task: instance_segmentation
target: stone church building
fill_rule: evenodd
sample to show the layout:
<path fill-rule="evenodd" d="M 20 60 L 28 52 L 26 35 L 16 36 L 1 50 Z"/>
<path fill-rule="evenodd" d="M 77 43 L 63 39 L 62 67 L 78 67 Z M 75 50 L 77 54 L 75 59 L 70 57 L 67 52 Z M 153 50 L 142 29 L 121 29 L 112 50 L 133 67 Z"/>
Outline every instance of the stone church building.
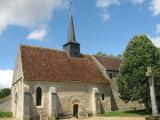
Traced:
<path fill-rule="evenodd" d="M 143 106 L 137 103 L 125 103 L 119 98 L 119 94 L 117 91 L 116 79 L 121 61 L 122 60 L 105 57 L 90 55 L 82 54 L 80 51 L 80 44 L 76 41 L 72 14 L 71 13 L 70 18 L 68 36 L 68 41 L 63 46 L 63 51 L 52 49 L 33 46 L 20 45 L 17 56 L 12 85 L 12 106 L 13 118 L 16 120 L 52 120 L 55 116 L 66 117 L 85 117 L 102 113 L 110 111 L 119 110 L 129 110 L 142 108 Z"/>

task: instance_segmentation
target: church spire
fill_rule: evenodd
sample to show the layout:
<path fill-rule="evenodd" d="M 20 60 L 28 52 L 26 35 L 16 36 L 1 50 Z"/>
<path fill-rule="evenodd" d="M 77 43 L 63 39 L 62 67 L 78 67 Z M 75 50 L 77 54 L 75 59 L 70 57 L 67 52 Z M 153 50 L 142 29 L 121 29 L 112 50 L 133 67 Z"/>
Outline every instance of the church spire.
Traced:
<path fill-rule="evenodd" d="M 76 42 L 75 33 L 74 28 L 73 17 L 71 11 L 70 14 L 70 19 L 68 33 L 68 42 Z"/>
<path fill-rule="evenodd" d="M 68 38 L 67 43 L 63 45 L 63 49 L 68 53 L 70 57 L 74 57 L 79 58 L 81 57 L 80 49 L 80 45 L 76 40 L 74 28 L 74 25 L 72 13 L 72 8 L 71 10 L 72 7 L 70 7 L 70 18 L 69 23 L 68 34 Z M 70 5 L 72 6 L 72 2 L 70 0 Z"/>
<path fill-rule="evenodd" d="M 70 4 L 70 18 L 68 32 L 68 42 L 79 43 L 77 42 L 76 41 L 75 33 L 74 29 L 74 25 L 72 13 L 72 0 L 69 0 Z"/>

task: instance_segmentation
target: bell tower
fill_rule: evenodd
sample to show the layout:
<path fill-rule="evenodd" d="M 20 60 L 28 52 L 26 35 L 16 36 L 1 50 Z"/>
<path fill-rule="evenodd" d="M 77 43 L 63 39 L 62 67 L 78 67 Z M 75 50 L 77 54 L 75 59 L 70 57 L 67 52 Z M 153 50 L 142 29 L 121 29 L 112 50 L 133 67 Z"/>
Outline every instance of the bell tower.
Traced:
<path fill-rule="evenodd" d="M 69 23 L 68 34 L 68 38 L 67 43 L 63 45 L 63 47 L 64 51 L 68 51 L 66 52 L 68 53 L 70 57 L 80 58 L 81 56 L 80 49 L 80 45 L 76 40 L 74 28 L 74 24 L 73 19 L 72 12 L 70 9 L 70 18 Z"/>

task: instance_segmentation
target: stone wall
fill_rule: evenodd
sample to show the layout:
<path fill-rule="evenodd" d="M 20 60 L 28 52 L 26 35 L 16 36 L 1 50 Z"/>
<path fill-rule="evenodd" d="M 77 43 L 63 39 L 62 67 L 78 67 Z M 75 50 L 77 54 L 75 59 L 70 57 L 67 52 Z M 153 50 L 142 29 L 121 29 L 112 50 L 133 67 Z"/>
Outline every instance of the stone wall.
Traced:
<path fill-rule="evenodd" d="M 23 89 L 23 73 L 22 68 L 21 55 L 20 48 L 19 46 L 16 60 L 16 64 L 15 64 L 13 77 L 11 90 L 12 102 L 12 110 L 13 118 L 17 120 L 22 120 L 23 118 L 23 96 L 24 98 Z"/>
<path fill-rule="evenodd" d="M 13 118 L 17 120 L 23 120 L 23 103 L 24 105 L 23 100 L 23 95 L 24 97 L 23 90 L 23 80 L 22 79 L 18 81 L 17 80 L 16 84 L 12 85 L 12 110 Z"/>
<path fill-rule="evenodd" d="M 93 95 L 93 88 L 97 88 L 98 89 L 101 101 L 101 112 L 104 112 L 111 111 L 111 104 L 110 99 L 111 101 L 110 94 L 110 89 L 109 85 L 105 84 L 90 84 L 84 83 L 86 84 L 80 83 L 63 83 L 43 82 L 35 82 L 25 81 L 24 84 L 30 86 L 31 97 L 30 102 L 30 107 L 31 105 L 30 111 L 30 115 L 33 117 L 37 117 L 40 115 L 49 116 L 52 114 L 51 111 L 51 93 L 50 89 L 51 87 L 55 87 L 57 93 L 58 101 L 58 113 L 62 115 L 66 115 L 65 114 L 72 116 L 73 112 L 73 106 L 74 104 L 78 104 L 79 108 L 79 116 L 83 116 L 88 115 L 89 112 L 93 113 L 94 106 Z M 36 106 L 36 89 L 37 87 L 41 87 L 43 92 L 42 102 L 42 106 Z M 104 100 L 101 99 L 101 95 L 104 94 Z"/>
<path fill-rule="evenodd" d="M 106 69 L 93 55 L 92 57 L 94 61 L 97 66 L 98 70 L 99 68 L 103 74 L 106 78 L 107 79 L 110 81 L 110 93 L 111 97 L 110 95 L 111 99 L 111 110 L 113 111 L 117 111 L 117 110 L 121 111 L 125 111 L 139 109 L 143 109 L 144 107 L 144 105 L 142 104 L 137 103 L 139 102 L 132 102 L 126 103 L 122 100 L 121 100 L 119 96 L 120 96 L 119 91 L 118 93 L 118 88 L 117 81 L 118 71 L 114 71 L 106 70 Z M 112 73 L 112 77 L 114 78 L 110 79 L 109 74 Z"/>
<path fill-rule="evenodd" d="M 120 94 L 118 92 L 117 80 L 115 77 L 113 80 L 112 78 L 111 85 L 111 107 L 112 111 L 117 111 L 118 110 L 123 111 L 134 110 L 138 109 L 136 110 L 141 109 L 145 108 L 144 107 L 144 105 L 142 104 L 137 103 L 139 102 L 130 102 L 126 103 L 122 100 L 120 98 Z"/>
<path fill-rule="evenodd" d="M 11 105 L 11 96 L 10 96 L 0 99 L 0 112 L 12 112 Z"/>

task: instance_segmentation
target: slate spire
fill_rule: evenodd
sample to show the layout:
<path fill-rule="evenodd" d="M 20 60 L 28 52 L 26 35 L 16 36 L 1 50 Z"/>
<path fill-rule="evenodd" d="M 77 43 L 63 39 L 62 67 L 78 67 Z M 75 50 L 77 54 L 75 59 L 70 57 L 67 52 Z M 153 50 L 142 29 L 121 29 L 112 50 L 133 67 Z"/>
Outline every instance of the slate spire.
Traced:
<path fill-rule="evenodd" d="M 68 42 L 72 42 L 75 43 L 76 42 L 77 44 L 76 40 L 74 28 L 73 17 L 71 12 L 70 14 L 70 19 L 68 33 Z"/>
<path fill-rule="evenodd" d="M 73 17 L 71 7 L 70 10 L 70 16 L 69 23 L 68 34 L 68 38 L 66 39 L 68 39 L 66 44 L 63 45 L 63 46 L 64 51 L 68 51 L 66 52 L 68 53 L 70 57 L 74 57 L 79 58 L 81 57 L 80 49 L 80 45 L 76 40 L 75 34 L 74 27 Z M 72 1 L 71 4 L 72 6 Z"/>

